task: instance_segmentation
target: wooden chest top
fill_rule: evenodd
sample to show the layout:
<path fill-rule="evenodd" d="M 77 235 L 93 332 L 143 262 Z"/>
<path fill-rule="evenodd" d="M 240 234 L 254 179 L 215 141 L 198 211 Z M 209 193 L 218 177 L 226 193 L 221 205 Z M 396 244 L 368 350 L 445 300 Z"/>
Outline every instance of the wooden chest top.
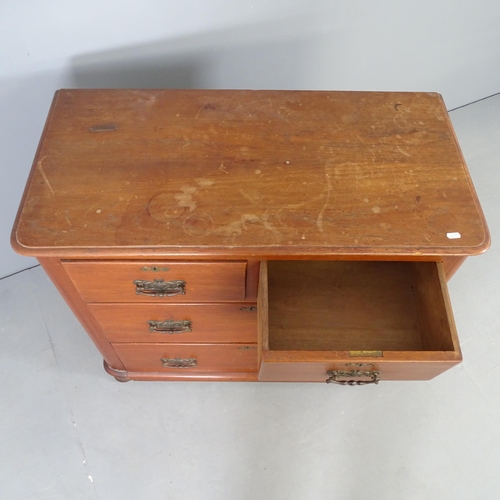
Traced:
<path fill-rule="evenodd" d="M 11 242 L 18 252 L 30 255 L 143 255 L 184 256 L 193 255 L 300 256 L 309 255 L 471 255 L 483 252 L 489 245 L 489 233 L 441 96 L 431 93 L 196 90 L 61 90 L 56 93 L 14 229 Z"/>

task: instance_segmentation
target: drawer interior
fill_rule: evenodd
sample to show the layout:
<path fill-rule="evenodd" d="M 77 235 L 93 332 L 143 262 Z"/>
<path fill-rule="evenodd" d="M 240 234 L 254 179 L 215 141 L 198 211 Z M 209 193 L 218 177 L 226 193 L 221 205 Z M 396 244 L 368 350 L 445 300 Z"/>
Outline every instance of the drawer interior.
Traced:
<path fill-rule="evenodd" d="M 267 333 L 262 340 L 264 351 L 454 351 L 454 327 L 449 306 L 443 293 L 444 275 L 437 262 L 325 261 L 267 261 Z"/>

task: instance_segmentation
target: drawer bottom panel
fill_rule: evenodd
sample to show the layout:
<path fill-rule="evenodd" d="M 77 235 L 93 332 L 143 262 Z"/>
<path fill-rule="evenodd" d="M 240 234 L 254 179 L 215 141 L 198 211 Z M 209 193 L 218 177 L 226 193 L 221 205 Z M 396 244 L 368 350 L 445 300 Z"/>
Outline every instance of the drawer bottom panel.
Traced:
<path fill-rule="evenodd" d="M 172 344 L 116 343 L 112 345 L 123 363 L 126 370 L 135 372 L 172 373 L 182 374 L 199 373 L 228 372 L 256 373 L 258 368 L 258 353 L 256 344 Z"/>

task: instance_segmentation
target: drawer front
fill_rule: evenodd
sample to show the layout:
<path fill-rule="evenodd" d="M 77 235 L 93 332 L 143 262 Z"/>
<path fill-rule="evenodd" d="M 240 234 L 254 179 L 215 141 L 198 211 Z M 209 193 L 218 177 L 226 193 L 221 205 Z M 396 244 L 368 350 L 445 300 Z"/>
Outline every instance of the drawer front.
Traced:
<path fill-rule="evenodd" d="M 300 381 L 331 382 L 355 384 L 383 380 L 422 380 L 429 379 L 459 363 L 462 359 L 448 295 L 442 264 L 434 262 L 401 262 L 282 261 L 263 263 L 261 269 L 258 310 L 260 360 L 259 381 Z"/>
<path fill-rule="evenodd" d="M 138 372 L 152 372 L 186 374 L 192 373 L 235 372 L 257 373 L 257 346 L 252 344 L 150 344 L 118 343 L 112 345 L 124 365 L 127 371 Z"/>
<path fill-rule="evenodd" d="M 348 358 L 335 361 L 313 360 L 307 361 L 307 356 L 300 355 L 300 360 L 283 363 L 275 359 L 271 361 L 263 360 L 259 374 L 259 381 L 306 382 L 325 382 L 330 379 L 329 383 L 342 383 L 342 385 L 354 385 L 358 382 L 364 383 L 369 382 L 395 380 L 429 380 L 461 362 L 460 357 L 440 352 L 430 352 L 428 353 L 398 353 L 386 353 L 387 358 L 382 361 L 369 361 L 357 362 Z M 336 358 L 339 353 L 332 353 L 330 358 Z M 350 380 L 351 384 L 344 384 Z"/>
<path fill-rule="evenodd" d="M 67 273 L 84 300 L 88 302 L 145 302 L 166 303 L 189 302 L 242 301 L 245 297 L 246 262 L 177 262 L 103 261 L 63 261 L 63 265 Z"/>
<path fill-rule="evenodd" d="M 230 343 L 234 342 L 245 343 L 257 343 L 257 320 L 256 305 L 249 303 L 203 304 L 175 304 L 171 305 L 161 304 L 115 304 L 93 303 L 88 306 L 90 310 L 99 323 L 106 337 L 112 342 L 143 342 L 194 343 Z"/>

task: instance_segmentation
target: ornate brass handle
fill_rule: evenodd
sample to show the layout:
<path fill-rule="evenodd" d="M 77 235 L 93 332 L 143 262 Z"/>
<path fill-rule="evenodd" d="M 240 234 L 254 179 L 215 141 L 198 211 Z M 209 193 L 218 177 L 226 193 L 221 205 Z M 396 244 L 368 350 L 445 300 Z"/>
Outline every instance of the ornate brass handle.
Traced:
<path fill-rule="evenodd" d="M 166 297 L 186 294 L 185 287 L 187 282 L 180 280 L 175 280 L 166 282 L 162 279 L 154 280 L 155 281 L 137 280 L 133 281 L 133 283 L 136 287 L 136 295 L 145 295 L 153 297 Z"/>
<path fill-rule="evenodd" d="M 171 320 L 159 321 L 152 320 L 148 321 L 149 327 L 149 331 L 164 334 L 179 334 L 185 332 L 192 332 L 192 322 L 188 320 L 184 320 L 178 321 Z"/>
<path fill-rule="evenodd" d="M 334 383 L 342 385 L 348 385 L 352 386 L 357 385 L 378 384 L 380 380 L 379 376 L 381 371 L 362 371 L 358 370 L 344 371 L 339 370 L 337 371 L 331 371 L 327 371 L 327 375 L 330 377 L 326 381 L 326 383 Z M 369 377 L 371 380 L 340 380 L 340 378 L 352 378 L 354 377 Z"/>
<path fill-rule="evenodd" d="M 161 358 L 162 367 L 171 368 L 192 368 L 197 367 L 197 358 Z"/>

